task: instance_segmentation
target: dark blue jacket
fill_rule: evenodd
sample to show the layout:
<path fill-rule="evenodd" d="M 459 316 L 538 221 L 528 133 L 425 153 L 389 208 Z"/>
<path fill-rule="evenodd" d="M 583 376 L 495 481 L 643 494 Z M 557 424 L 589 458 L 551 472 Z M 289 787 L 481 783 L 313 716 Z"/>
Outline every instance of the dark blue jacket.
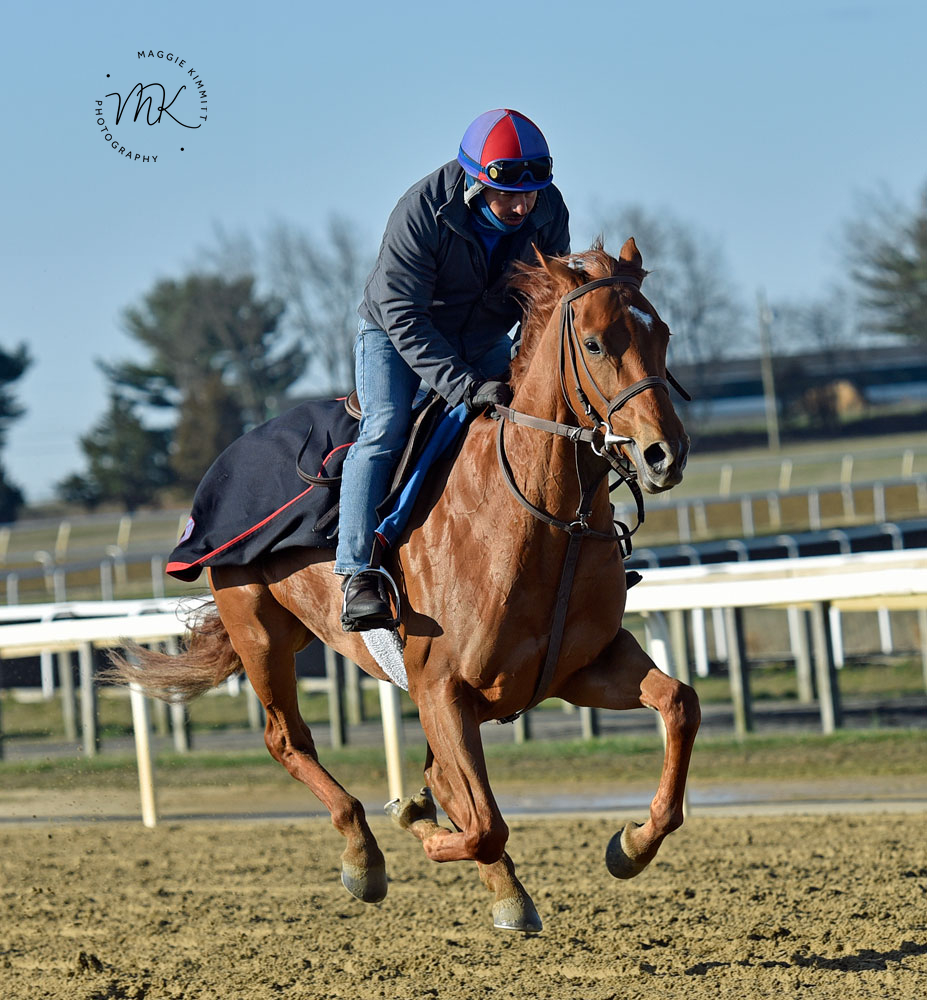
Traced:
<path fill-rule="evenodd" d="M 405 192 L 389 218 L 376 263 L 368 279 L 359 313 L 364 319 L 385 330 L 405 361 L 433 388 L 453 406 L 462 401 L 466 387 L 477 375 L 470 363 L 484 353 L 520 320 L 520 308 L 507 290 L 505 273 L 490 286 L 486 255 L 472 227 L 463 197 L 465 173 L 456 161 L 450 161 Z M 568 213 L 560 192 L 552 185 L 539 191 L 535 208 L 518 230 L 508 237 L 508 260 L 536 261 L 532 244 L 551 256 L 569 253 Z"/>

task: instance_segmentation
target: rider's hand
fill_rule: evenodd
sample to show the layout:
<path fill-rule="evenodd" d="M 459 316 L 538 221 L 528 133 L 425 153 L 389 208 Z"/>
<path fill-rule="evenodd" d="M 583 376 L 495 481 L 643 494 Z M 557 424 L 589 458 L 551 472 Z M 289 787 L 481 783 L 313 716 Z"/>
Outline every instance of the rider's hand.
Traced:
<path fill-rule="evenodd" d="M 468 412 L 472 415 L 478 414 L 489 406 L 500 405 L 506 406 L 511 402 L 513 394 L 509 386 L 504 382 L 490 379 L 472 381 L 465 391 L 464 402 Z"/>

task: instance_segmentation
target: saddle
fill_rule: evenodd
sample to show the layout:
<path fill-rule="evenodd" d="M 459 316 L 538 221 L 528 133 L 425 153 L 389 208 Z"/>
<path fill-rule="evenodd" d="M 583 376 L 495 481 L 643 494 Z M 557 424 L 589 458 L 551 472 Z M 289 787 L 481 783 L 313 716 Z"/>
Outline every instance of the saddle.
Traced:
<path fill-rule="evenodd" d="M 446 412 L 446 404 L 434 390 L 430 390 L 414 410 L 413 422 L 407 442 L 392 479 L 389 493 L 382 506 L 392 509 L 391 502 L 397 493 L 401 491 L 411 471 L 415 466 L 438 424 Z M 345 411 L 354 419 L 360 421 L 362 414 L 356 388 L 344 400 Z"/>

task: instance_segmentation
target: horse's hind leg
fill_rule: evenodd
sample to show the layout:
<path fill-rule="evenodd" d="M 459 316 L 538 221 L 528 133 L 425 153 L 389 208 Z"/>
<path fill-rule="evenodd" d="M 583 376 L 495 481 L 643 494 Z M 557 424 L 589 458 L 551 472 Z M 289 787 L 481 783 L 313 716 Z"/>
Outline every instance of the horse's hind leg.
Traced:
<path fill-rule="evenodd" d="M 659 711 L 665 725 L 666 741 L 663 766 L 657 791 L 651 803 L 649 819 L 642 825 L 630 823 L 610 840 L 606 853 L 606 863 L 610 873 L 619 878 L 630 878 L 640 873 L 656 855 L 661 844 L 667 835 L 682 825 L 685 788 L 689 762 L 700 719 L 698 699 L 693 689 L 660 671 L 630 633 L 622 629 L 606 650 L 592 663 L 574 674 L 553 693 L 576 705 L 616 709 L 629 709 L 643 706 Z"/>
<path fill-rule="evenodd" d="M 378 902 L 386 896 L 387 884 L 384 858 L 368 825 L 362 804 L 345 790 L 320 764 L 310 730 L 299 714 L 294 664 L 294 653 L 314 638 L 297 618 L 276 602 L 268 588 L 258 584 L 214 587 L 216 604 L 251 683 L 266 712 L 265 743 L 270 753 L 295 778 L 307 786 L 329 810 L 333 824 L 348 842 L 342 857 L 342 882 L 353 895 L 366 902 Z"/>

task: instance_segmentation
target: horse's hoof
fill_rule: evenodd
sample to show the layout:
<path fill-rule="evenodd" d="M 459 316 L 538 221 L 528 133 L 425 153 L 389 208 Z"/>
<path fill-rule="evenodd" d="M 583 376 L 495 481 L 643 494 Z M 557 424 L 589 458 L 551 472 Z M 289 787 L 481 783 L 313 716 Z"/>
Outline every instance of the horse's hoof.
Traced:
<path fill-rule="evenodd" d="M 606 850 L 605 860 L 608 871 L 615 877 L 621 879 L 630 879 L 639 874 L 646 866 L 646 862 L 642 863 L 631 855 L 628 838 L 631 830 L 637 828 L 641 825 L 630 821 L 620 833 L 616 833 L 610 840 Z"/>
<path fill-rule="evenodd" d="M 343 886 L 354 896 L 365 903 L 376 903 L 381 901 L 387 896 L 388 882 L 384 865 L 367 868 L 362 868 L 343 861 L 341 878 Z"/>
<path fill-rule="evenodd" d="M 427 820 L 437 824 L 437 813 L 431 790 L 423 787 L 417 794 L 405 799 L 394 799 L 387 803 L 384 808 L 385 813 L 401 827 L 405 829 L 415 822 L 421 820 Z"/>
<path fill-rule="evenodd" d="M 540 933 L 543 927 L 542 922 L 536 909 L 530 898 L 509 897 L 495 902 L 492 907 L 493 922 L 495 929 L 519 931 L 526 934 L 535 934 Z"/>

